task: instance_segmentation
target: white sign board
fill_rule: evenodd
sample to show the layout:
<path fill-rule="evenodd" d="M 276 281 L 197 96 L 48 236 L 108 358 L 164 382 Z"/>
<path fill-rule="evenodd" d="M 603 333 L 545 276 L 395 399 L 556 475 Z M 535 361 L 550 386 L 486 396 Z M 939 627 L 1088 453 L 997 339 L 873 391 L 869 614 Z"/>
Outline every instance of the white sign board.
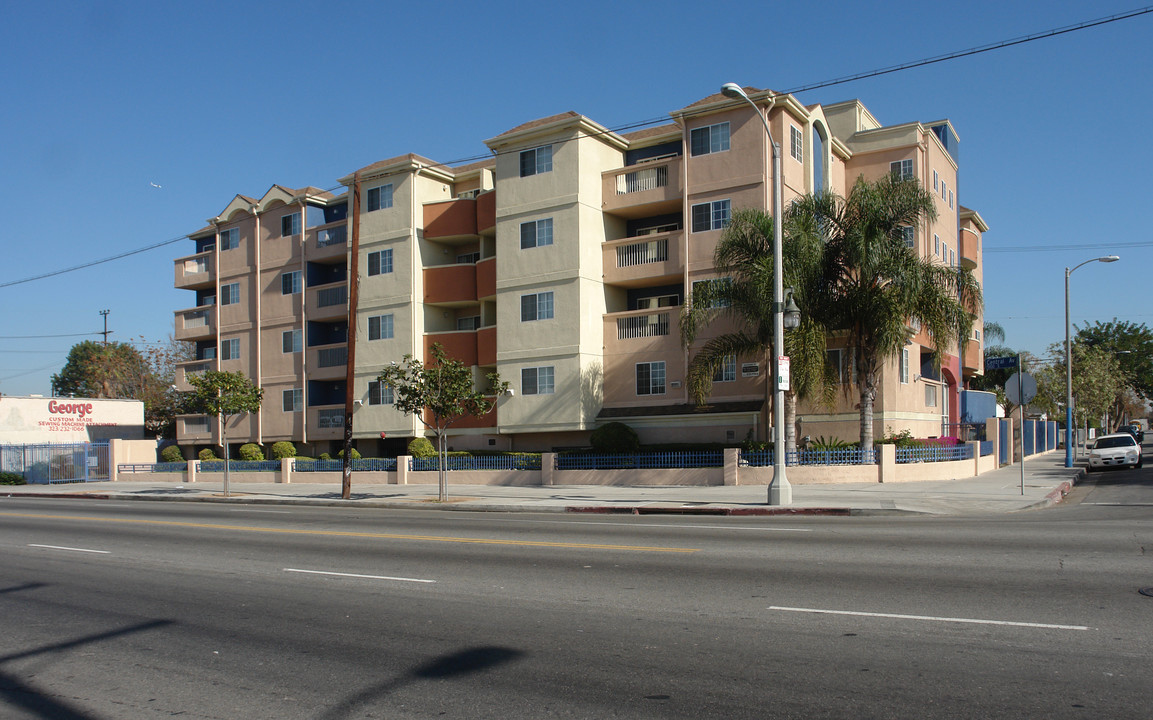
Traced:
<path fill-rule="evenodd" d="M 790 360 L 789 356 L 778 356 L 778 366 L 777 389 L 787 391 L 790 389 Z"/>
<path fill-rule="evenodd" d="M 82 442 L 111 439 L 144 439 L 144 413 L 143 402 L 134 400 L 26 397 L 0 396 L 0 444 L 29 444 Z"/>

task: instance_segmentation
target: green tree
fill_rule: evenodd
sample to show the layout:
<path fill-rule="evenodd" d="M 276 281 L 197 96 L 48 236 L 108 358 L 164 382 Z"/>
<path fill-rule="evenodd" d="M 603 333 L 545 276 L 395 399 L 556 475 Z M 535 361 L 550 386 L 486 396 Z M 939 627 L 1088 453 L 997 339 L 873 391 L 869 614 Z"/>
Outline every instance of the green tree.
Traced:
<path fill-rule="evenodd" d="M 230 449 L 227 434 L 228 425 L 231 418 L 247 414 L 254 414 L 260 412 L 263 395 L 263 389 L 256 387 L 243 373 L 209 370 L 189 376 L 188 381 L 194 388 L 187 407 L 192 411 L 218 417 L 221 422 L 221 437 L 225 460 L 224 495 L 229 496 Z"/>
<path fill-rule="evenodd" d="M 773 218 L 759 209 L 735 210 L 714 253 L 713 264 L 723 279 L 695 284 L 691 298 L 683 306 L 680 322 L 682 344 L 688 349 L 696 342 L 699 331 L 721 316 L 733 319 L 739 329 L 707 340 L 690 361 L 687 378 L 688 390 L 698 404 L 704 404 L 712 390 L 712 379 L 724 363 L 747 357 L 763 363 L 765 371 L 766 413 L 772 403 L 774 388 L 771 371 L 774 349 L 774 289 Z M 820 287 L 823 239 L 811 222 L 812 216 L 788 213 L 782 232 L 787 236 L 783 246 L 784 284 L 792 289 L 792 297 L 801 310 L 800 326 L 786 331 L 784 353 L 791 358 L 791 388 L 784 393 L 786 450 L 795 450 L 796 399 L 817 396 L 830 403 L 836 390 L 825 361 L 826 329 L 822 321 Z"/>
<path fill-rule="evenodd" d="M 1109 322 L 1100 322 L 1077 328 L 1073 341 L 1076 346 L 1081 344 L 1100 349 L 1115 356 L 1123 382 L 1109 410 L 1110 419 L 1117 422 L 1147 415 L 1141 403 L 1153 400 L 1153 332 L 1145 325 L 1114 319 Z M 1074 374 L 1080 371 L 1075 362 L 1073 363 Z"/>
<path fill-rule="evenodd" d="M 496 397 L 506 392 L 509 386 L 494 372 L 487 375 L 488 389 L 484 391 L 475 390 L 471 368 L 457 360 L 447 357 L 440 343 L 434 343 L 431 349 L 431 360 L 427 365 L 410 354 L 404 356 L 402 364 L 392 363 L 379 374 L 378 379 L 393 389 L 395 407 L 407 415 L 416 415 L 426 427 L 433 431 L 437 439 L 439 462 L 439 498 L 441 502 L 447 501 L 446 453 L 446 430 L 463 416 L 484 416 L 496 407 Z"/>
<path fill-rule="evenodd" d="M 1118 421 L 1132 416 L 1124 412 L 1131 407 L 1133 393 L 1124 376 L 1119 355 L 1099 347 L 1075 343 L 1072 347 L 1073 365 L 1074 424 L 1079 427 L 1086 423 L 1097 428 L 1106 415 Z M 1056 417 L 1064 418 L 1062 408 L 1066 400 L 1066 374 L 1064 358 L 1064 342 L 1049 345 L 1048 353 L 1057 360 L 1046 367 L 1034 372 L 1038 382 L 1038 395 L 1032 404 Z"/>
<path fill-rule="evenodd" d="M 854 353 L 859 386 L 861 447 L 871 447 L 875 438 L 873 412 L 882 365 L 898 356 L 910 339 L 910 324 L 925 329 L 939 361 L 940 351 L 971 335 L 973 319 L 982 304 L 980 288 L 969 269 L 947 266 L 919 256 L 904 243 L 904 228 L 921 226 L 936 217 L 934 197 L 916 182 L 891 175 L 872 182 L 859 178 L 844 199 L 829 192 L 801 197 L 794 206 L 794 213 L 810 215 L 806 223 L 818 229 L 826 242 L 822 262 L 823 299 L 828 303 L 821 311 L 828 327 L 847 333 L 848 348 Z"/>

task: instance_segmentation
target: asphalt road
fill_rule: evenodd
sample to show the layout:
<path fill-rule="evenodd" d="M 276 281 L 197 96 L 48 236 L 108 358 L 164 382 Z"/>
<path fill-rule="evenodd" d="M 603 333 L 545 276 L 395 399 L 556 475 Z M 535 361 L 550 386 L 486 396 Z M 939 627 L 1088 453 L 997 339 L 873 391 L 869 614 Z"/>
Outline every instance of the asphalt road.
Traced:
<path fill-rule="evenodd" d="M 905 718 L 1146 718 L 1149 714 L 1153 599 L 1137 592 L 1153 585 L 1153 468 L 1095 474 L 1058 509 L 984 518 L 802 518 L 582 517 L 64 500 L 0 498 L 0 717 L 11 718 L 544 718 Z"/>

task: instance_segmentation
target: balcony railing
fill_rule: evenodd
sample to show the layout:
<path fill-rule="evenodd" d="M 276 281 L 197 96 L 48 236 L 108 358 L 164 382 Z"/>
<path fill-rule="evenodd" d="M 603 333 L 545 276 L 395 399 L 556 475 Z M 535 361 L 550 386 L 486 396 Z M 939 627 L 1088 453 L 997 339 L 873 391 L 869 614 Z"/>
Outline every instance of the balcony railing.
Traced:
<path fill-rule="evenodd" d="M 663 238 L 658 240 L 623 245 L 616 247 L 617 267 L 626 267 L 668 261 L 668 238 Z"/>
<path fill-rule="evenodd" d="M 338 429 L 344 427 L 345 415 L 344 409 L 322 409 L 317 412 L 317 427 L 320 429 Z"/>
<path fill-rule="evenodd" d="M 347 285 L 342 285 L 337 287 L 327 288 L 322 289 L 317 292 L 317 303 L 318 307 L 328 307 L 338 305 L 343 305 L 347 303 Z"/>
<path fill-rule="evenodd" d="M 668 312 L 624 317 L 617 318 L 617 339 L 630 339 L 663 336 L 670 335 L 670 316 Z"/>
<path fill-rule="evenodd" d="M 321 248 L 333 245 L 347 245 L 347 226 L 342 225 L 325 229 L 319 231 L 317 237 L 317 247 Z"/>
<path fill-rule="evenodd" d="M 323 348 L 318 351 L 318 367 L 331 367 L 346 366 L 348 357 L 348 349 L 346 345 L 341 347 Z"/>
<path fill-rule="evenodd" d="M 620 195 L 651 190 L 668 186 L 668 165 L 642 169 L 622 174 L 617 176 L 617 194 Z"/>

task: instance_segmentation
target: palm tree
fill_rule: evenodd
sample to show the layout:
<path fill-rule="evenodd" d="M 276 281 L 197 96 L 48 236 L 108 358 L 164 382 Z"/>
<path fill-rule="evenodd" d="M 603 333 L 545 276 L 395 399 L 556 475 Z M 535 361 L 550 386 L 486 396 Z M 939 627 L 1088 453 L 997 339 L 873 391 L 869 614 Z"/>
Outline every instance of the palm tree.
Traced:
<path fill-rule="evenodd" d="M 682 343 L 687 349 L 694 343 L 701 328 L 720 316 L 734 318 L 739 329 L 707 340 L 690 362 L 687 379 L 689 391 L 698 404 L 704 404 L 711 391 L 713 376 L 724 363 L 734 357 L 755 358 L 771 368 L 774 332 L 773 317 L 773 218 L 761 210 L 746 209 L 735 211 L 714 253 L 713 265 L 724 279 L 695 284 L 691 298 L 683 307 L 681 318 Z M 785 285 L 793 287 L 793 299 L 802 310 L 800 326 L 785 333 L 785 350 L 791 361 L 791 385 L 785 396 L 786 450 L 795 450 L 796 398 L 821 394 L 826 401 L 832 401 L 835 389 L 825 363 L 825 330 L 819 314 L 813 311 L 816 288 L 820 287 L 822 246 L 819 235 L 798 233 L 797 239 L 789 235 L 784 246 Z M 769 407 L 773 390 L 772 377 L 765 373 L 766 413 Z"/>
<path fill-rule="evenodd" d="M 970 270 L 948 266 L 920 257 L 904 243 L 904 230 L 936 218 L 933 196 L 913 180 L 902 180 L 894 175 L 871 182 L 859 178 L 845 199 L 828 192 L 803 197 L 794 203 L 791 213 L 824 236 L 823 296 L 829 304 L 821 310 L 828 327 L 846 332 L 849 349 L 854 353 L 860 394 L 860 447 L 871 448 L 874 440 L 873 412 L 881 368 L 900 353 L 910 339 L 911 325 L 926 330 L 939 363 L 940 350 L 970 335 L 975 311 L 982 304 L 980 289 Z"/>

